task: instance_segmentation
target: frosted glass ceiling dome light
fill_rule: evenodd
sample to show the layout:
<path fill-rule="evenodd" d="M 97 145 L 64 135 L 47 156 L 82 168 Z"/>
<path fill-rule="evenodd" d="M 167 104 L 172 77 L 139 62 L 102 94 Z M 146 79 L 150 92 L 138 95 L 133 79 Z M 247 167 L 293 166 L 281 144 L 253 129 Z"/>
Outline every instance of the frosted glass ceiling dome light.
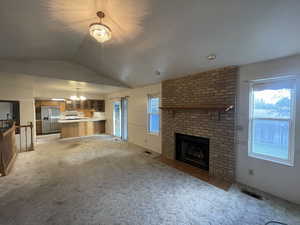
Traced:
<path fill-rule="evenodd" d="M 98 11 L 100 12 L 97 12 L 97 16 L 100 18 L 100 22 L 98 23 L 92 23 L 90 26 L 89 31 L 91 36 L 95 38 L 98 42 L 103 43 L 111 39 L 112 35 L 111 29 L 107 26 L 103 24 L 102 25 L 102 20 L 105 16 L 105 15 L 102 11 Z"/>

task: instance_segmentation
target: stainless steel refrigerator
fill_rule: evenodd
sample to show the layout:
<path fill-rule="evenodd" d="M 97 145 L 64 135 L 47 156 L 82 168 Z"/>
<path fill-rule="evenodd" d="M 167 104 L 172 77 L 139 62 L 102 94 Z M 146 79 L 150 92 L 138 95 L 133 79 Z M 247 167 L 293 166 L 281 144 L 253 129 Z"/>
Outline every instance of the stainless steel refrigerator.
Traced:
<path fill-rule="evenodd" d="M 60 117 L 60 108 L 55 106 L 42 106 L 41 109 L 42 128 L 42 133 L 45 134 L 56 133 L 60 132 L 60 129 L 58 121 Z"/>

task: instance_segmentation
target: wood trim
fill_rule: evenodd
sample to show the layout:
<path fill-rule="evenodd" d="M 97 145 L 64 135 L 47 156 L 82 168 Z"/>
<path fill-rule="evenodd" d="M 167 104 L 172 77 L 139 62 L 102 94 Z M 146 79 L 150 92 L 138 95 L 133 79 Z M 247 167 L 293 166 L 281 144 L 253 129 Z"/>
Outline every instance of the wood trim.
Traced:
<path fill-rule="evenodd" d="M 8 175 L 12 168 L 17 157 L 17 154 L 15 153 L 9 163 L 6 168 L 4 168 L 3 174 L 4 176 Z"/>
<path fill-rule="evenodd" d="M 160 109 L 165 110 L 173 111 L 182 110 L 199 110 L 212 111 L 216 111 L 227 112 L 235 108 L 234 107 L 233 105 L 218 105 L 206 104 L 202 104 L 204 105 L 199 105 L 181 106 L 168 106 L 160 107 Z"/>
<path fill-rule="evenodd" d="M 221 117 L 221 113 L 225 113 L 230 111 L 234 109 L 234 105 L 226 105 L 208 104 L 201 104 L 203 105 L 198 105 L 180 106 L 168 106 L 160 107 L 161 110 L 171 111 L 173 113 L 173 117 L 174 117 L 177 111 L 187 111 L 191 110 L 196 111 L 203 111 L 208 113 L 209 112 L 216 112 L 217 114 L 217 118 L 219 121 Z"/>
<path fill-rule="evenodd" d="M 2 133 L 0 131 L 0 137 L 3 138 L 12 132 L 15 131 L 16 128 L 15 123 L 14 123 L 12 127 Z"/>
<path fill-rule="evenodd" d="M 15 161 L 17 154 L 15 142 L 15 133 L 16 127 L 14 122 L 12 126 L 12 127 L 2 133 L 0 133 L 0 172 L 2 176 L 4 176 L 8 174 L 12 167 Z"/>

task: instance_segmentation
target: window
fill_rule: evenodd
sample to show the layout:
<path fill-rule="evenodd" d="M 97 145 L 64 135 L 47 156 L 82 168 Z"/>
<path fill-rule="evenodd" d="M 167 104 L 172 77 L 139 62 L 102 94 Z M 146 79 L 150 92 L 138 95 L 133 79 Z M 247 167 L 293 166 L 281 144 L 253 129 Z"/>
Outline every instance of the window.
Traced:
<path fill-rule="evenodd" d="M 249 150 L 249 156 L 280 163 L 293 166 L 294 146 L 295 112 L 294 114 L 295 106 L 295 79 L 289 78 L 278 78 L 276 79 L 272 79 L 255 81 L 251 84 L 250 103 Z"/>
<path fill-rule="evenodd" d="M 149 96 L 148 99 L 148 132 L 150 133 L 159 134 L 160 130 L 160 122 L 159 105 L 159 97 L 153 96 Z"/>

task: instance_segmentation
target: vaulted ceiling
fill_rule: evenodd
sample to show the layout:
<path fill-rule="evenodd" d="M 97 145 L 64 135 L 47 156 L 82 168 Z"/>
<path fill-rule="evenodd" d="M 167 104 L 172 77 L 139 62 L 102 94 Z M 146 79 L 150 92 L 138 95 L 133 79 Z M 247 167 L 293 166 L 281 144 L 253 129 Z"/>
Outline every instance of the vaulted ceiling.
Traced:
<path fill-rule="evenodd" d="M 300 0 L 228 0 L 224 1 L 216 0 L 73 0 L 1 0 L 0 5 L 0 58 L 6 60 L 61 60 L 70 61 L 88 68 L 99 76 L 118 81 L 129 86 L 136 86 L 159 82 L 160 80 L 228 65 L 241 65 L 300 53 L 300 31 L 299 27 L 300 15 Z M 104 11 L 107 15 L 103 22 L 112 28 L 113 39 L 101 45 L 88 34 L 88 25 L 99 20 L 95 13 L 100 10 Z M 206 56 L 214 53 L 218 58 L 214 61 L 208 61 Z M 157 69 L 162 74 L 156 75 Z"/>

